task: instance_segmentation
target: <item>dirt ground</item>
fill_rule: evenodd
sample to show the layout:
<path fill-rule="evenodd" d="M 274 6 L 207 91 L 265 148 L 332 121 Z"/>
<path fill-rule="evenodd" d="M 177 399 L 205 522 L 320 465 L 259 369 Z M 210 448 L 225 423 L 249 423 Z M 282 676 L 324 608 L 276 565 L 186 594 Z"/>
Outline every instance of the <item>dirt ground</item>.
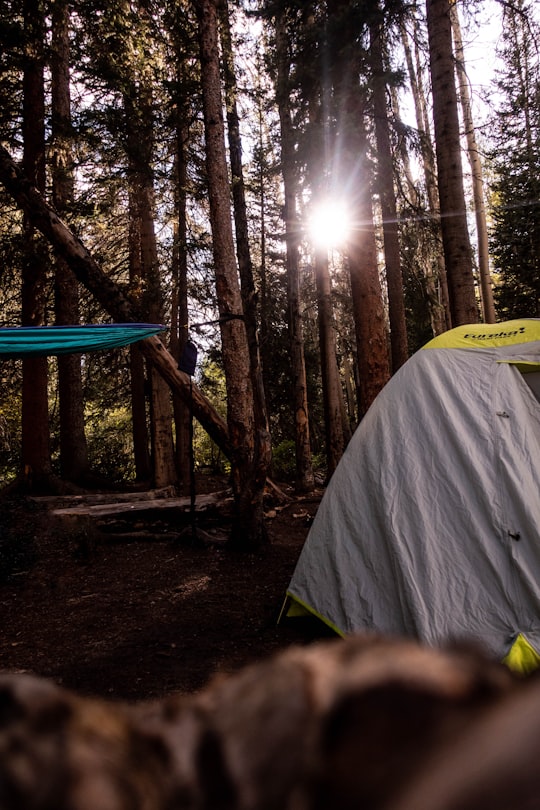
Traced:
<path fill-rule="evenodd" d="M 308 643 L 326 634 L 320 622 L 296 619 L 276 624 L 284 594 L 322 493 L 318 492 L 310 497 L 279 501 L 270 494 L 267 505 L 269 545 L 257 553 L 232 552 L 225 546 L 229 520 L 222 509 L 197 516 L 195 535 L 203 544 L 193 544 L 193 521 L 183 513 L 142 513 L 121 527 L 118 520 L 96 526 L 52 517 L 50 504 L 21 497 L 0 503 L 0 670 L 38 674 L 83 694 L 133 701 L 200 689 L 215 672 L 232 671 L 294 643 Z M 206 481 L 207 490 L 222 483 Z"/>

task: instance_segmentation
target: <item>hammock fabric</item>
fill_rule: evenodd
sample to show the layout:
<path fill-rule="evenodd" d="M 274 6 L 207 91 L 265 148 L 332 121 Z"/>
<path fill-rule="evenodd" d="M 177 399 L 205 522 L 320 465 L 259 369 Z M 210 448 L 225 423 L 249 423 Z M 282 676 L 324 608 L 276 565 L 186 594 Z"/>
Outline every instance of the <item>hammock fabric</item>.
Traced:
<path fill-rule="evenodd" d="M 127 345 L 157 334 L 165 329 L 163 325 L 139 323 L 123 323 L 119 324 L 93 324 L 77 326 L 51 326 L 0 328 L 0 355 L 12 358 L 18 358 L 28 356 L 39 356 L 60 355 L 110 349 Z"/>

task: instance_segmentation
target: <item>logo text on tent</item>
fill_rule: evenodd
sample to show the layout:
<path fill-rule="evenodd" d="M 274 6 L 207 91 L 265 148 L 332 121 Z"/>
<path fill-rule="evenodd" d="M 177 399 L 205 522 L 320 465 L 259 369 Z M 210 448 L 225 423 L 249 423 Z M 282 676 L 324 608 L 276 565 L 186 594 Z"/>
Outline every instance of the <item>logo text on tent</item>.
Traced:
<path fill-rule="evenodd" d="M 513 331 L 505 332 L 504 331 L 496 333 L 479 333 L 481 334 L 466 333 L 464 336 L 465 339 L 483 340 L 488 340 L 500 338 L 510 338 L 525 333 L 525 327 L 523 326 Z"/>

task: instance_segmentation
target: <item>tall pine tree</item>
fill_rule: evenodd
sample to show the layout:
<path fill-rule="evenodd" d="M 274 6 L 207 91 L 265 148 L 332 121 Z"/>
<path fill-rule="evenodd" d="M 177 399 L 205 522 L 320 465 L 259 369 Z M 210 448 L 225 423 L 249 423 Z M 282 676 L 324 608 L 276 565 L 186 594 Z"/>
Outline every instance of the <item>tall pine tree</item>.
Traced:
<path fill-rule="evenodd" d="M 500 318 L 540 316 L 540 137 L 540 61 L 536 45 L 540 29 L 533 17 L 530 6 L 520 0 L 517 4 L 505 8 L 503 19 L 502 55 L 505 67 L 498 83 L 501 102 L 492 122 L 492 130 L 495 134 L 495 145 L 491 156 L 496 179 L 492 186 L 491 213 L 492 218 L 491 249 L 494 269 L 498 282 L 495 292 Z"/>

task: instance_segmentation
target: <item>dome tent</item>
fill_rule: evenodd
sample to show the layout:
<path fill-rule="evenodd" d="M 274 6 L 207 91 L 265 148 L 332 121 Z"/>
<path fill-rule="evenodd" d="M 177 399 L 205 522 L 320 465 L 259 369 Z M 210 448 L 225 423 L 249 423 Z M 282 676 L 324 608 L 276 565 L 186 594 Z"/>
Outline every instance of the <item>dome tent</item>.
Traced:
<path fill-rule="evenodd" d="M 357 429 L 329 483 L 290 582 L 282 614 L 313 613 L 341 635 L 363 631 L 413 637 L 433 646 L 453 640 L 474 640 L 516 670 L 527 671 L 540 665 L 540 319 L 527 319 L 492 325 L 459 326 L 433 339 L 407 361 L 381 391 Z"/>

